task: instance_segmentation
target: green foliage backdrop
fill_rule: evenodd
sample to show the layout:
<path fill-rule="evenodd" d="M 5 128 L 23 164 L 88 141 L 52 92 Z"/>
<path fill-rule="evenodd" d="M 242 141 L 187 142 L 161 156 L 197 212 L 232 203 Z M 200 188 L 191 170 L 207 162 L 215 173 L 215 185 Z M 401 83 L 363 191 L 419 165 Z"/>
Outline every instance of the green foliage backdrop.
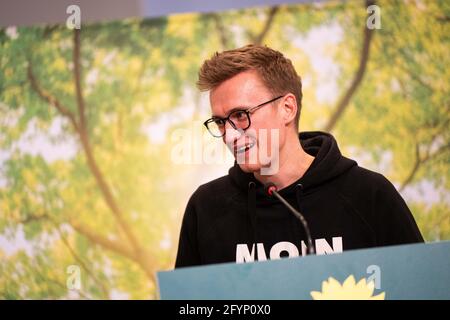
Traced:
<path fill-rule="evenodd" d="M 285 53 L 293 62 L 304 81 L 304 98 L 300 130 L 328 130 L 336 135 L 344 153 L 370 169 L 380 171 L 393 181 L 408 203 L 427 241 L 450 239 L 450 132 L 450 68 L 450 7 L 448 1 L 383 1 L 375 3 L 381 8 L 381 30 L 366 29 L 367 5 L 374 1 L 354 1 L 255 8 L 207 14 L 176 15 L 157 19 L 134 19 L 83 26 L 78 32 L 61 25 L 0 29 L 0 297 L 7 299 L 34 298 L 156 298 L 154 272 L 173 267 L 182 213 L 189 195 L 199 184 L 225 173 L 228 163 L 219 165 L 175 164 L 172 155 L 174 130 L 191 127 L 209 115 L 207 99 L 195 90 L 197 71 L 203 60 L 216 51 L 252 43 L 266 44 Z M 67 289 L 67 268 L 70 264 L 81 267 L 81 291 Z"/>

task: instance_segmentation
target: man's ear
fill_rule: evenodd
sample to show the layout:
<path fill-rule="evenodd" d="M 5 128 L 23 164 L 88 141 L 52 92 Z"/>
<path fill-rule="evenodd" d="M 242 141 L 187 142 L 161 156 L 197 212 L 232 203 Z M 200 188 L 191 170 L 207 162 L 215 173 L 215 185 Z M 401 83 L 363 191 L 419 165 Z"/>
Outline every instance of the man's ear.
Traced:
<path fill-rule="evenodd" d="M 297 105 L 296 99 L 294 94 L 290 93 L 286 94 L 282 101 L 283 115 L 283 119 L 286 126 L 290 124 L 295 121 L 296 116 L 298 108 Z"/>

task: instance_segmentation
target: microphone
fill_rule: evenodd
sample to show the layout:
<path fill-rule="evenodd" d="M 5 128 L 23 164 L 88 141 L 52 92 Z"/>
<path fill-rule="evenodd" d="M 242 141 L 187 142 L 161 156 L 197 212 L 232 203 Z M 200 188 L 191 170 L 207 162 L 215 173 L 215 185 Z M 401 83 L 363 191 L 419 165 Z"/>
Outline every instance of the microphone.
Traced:
<path fill-rule="evenodd" d="M 278 192 L 278 190 L 275 184 L 271 182 L 270 182 L 266 184 L 265 185 L 265 191 L 268 195 L 272 197 L 275 196 L 284 206 L 288 208 L 290 212 L 294 214 L 300 221 L 305 231 L 307 239 L 307 254 L 312 255 L 316 253 L 312 244 L 312 239 L 307 221 L 306 220 L 302 214 L 288 203 Z"/>

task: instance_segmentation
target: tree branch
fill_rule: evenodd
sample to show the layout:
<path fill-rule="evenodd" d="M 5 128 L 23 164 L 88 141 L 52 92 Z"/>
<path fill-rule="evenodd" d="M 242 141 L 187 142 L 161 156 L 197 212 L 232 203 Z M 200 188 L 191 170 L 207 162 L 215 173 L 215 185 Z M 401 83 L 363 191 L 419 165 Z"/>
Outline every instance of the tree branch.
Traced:
<path fill-rule="evenodd" d="M 67 240 L 63 233 L 60 229 L 56 221 L 52 218 L 46 213 L 42 214 L 36 215 L 30 215 L 23 219 L 16 221 L 16 223 L 23 224 L 40 221 L 47 220 L 52 223 L 55 228 L 60 236 L 63 243 L 68 249 L 70 253 L 74 258 L 82 267 L 94 280 L 101 288 L 106 298 L 108 295 L 108 291 L 104 285 L 93 273 L 70 245 Z M 54 280 L 53 282 L 57 284 L 65 289 L 68 289 L 58 282 L 59 281 Z M 84 293 L 79 290 L 76 290 L 84 297 L 90 299 Z"/>
<path fill-rule="evenodd" d="M 152 254 L 149 250 L 145 250 L 142 248 L 137 252 L 128 246 L 121 242 L 115 241 L 101 235 L 96 231 L 83 224 L 78 223 L 74 220 L 67 221 L 74 230 L 87 238 L 92 242 L 102 247 L 107 250 L 123 256 L 131 260 L 140 265 L 142 269 L 146 274 L 149 279 L 155 283 L 154 273 L 155 269 L 155 262 Z"/>
<path fill-rule="evenodd" d="M 406 186 L 412 182 L 420 167 L 420 166 L 433 159 L 440 155 L 442 153 L 446 151 L 450 151 L 450 144 L 447 144 L 442 146 L 432 153 L 428 150 L 425 156 L 421 158 L 419 144 L 416 144 L 415 159 L 415 160 L 414 164 L 406 178 L 401 184 L 400 189 L 399 187 L 399 192 L 402 192 L 406 187 Z M 433 143 L 433 140 L 430 145 L 430 147 Z"/>
<path fill-rule="evenodd" d="M 149 279 L 155 283 L 154 270 L 155 272 L 155 262 L 152 254 L 147 250 L 141 248 L 137 251 L 120 242 L 109 239 L 101 235 L 97 232 L 85 225 L 80 224 L 73 220 L 69 221 L 69 223 L 73 229 L 87 238 L 92 242 L 106 249 L 129 259 L 140 265 L 142 269 L 145 273 Z"/>
<path fill-rule="evenodd" d="M 87 131 L 86 126 L 85 108 L 85 104 L 82 92 L 81 83 L 81 74 L 80 51 L 80 29 L 74 29 L 74 43 L 73 58 L 74 70 L 75 90 L 79 116 L 80 128 L 80 132 L 82 133 Z"/>
<path fill-rule="evenodd" d="M 268 33 L 273 23 L 275 16 L 279 10 L 279 6 L 275 6 L 271 8 L 268 14 L 267 19 L 263 28 L 261 32 L 253 39 L 253 43 L 257 45 L 261 45 L 264 39 Z"/>
<path fill-rule="evenodd" d="M 137 252 L 132 248 L 121 242 L 109 239 L 86 225 L 78 222 L 73 219 L 70 219 L 66 221 L 75 231 L 84 236 L 91 242 L 107 250 L 129 259 L 139 265 L 151 281 L 155 282 L 154 272 L 156 263 L 155 262 L 152 253 L 148 250 L 141 249 Z M 100 284 L 104 292 L 108 292 L 99 279 L 96 278 L 92 272 L 88 269 L 86 265 L 64 238 L 55 220 L 46 213 L 38 215 L 30 215 L 23 219 L 16 221 L 18 223 L 24 224 L 36 221 L 48 220 L 53 224 L 61 236 L 61 238 L 73 256 L 93 278 L 96 282 Z"/>
<path fill-rule="evenodd" d="M 79 223 L 73 220 L 70 220 L 69 223 L 73 229 L 87 238 L 92 242 L 108 250 L 128 258 L 136 262 L 136 255 L 132 249 L 121 242 L 111 240 L 101 235 L 97 232 L 85 225 Z"/>
<path fill-rule="evenodd" d="M 92 148 L 90 144 L 85 113 L 86 108 L 82 92 L 81 81 L 80 45 L 81 46 L 79 29 L 74 29 L 74 49 L 73 53 L 74 73 L 74 77 L 80 126 L 79 127 L 79 131 L 81 143 L 86 155 L 88 166 L 94 176 L 106 202 L 115 217 L 116 220 L 137 254 L 142 250 L 135 235 L 126 221 L 121 210 L 118 205 L 112 193 L 110 188 L 105 179 L 94 157 Z"/>
<path fill-rule="evenodd" d="M 421 163 L 420 152 L 419 144 L 417 143 L 416 142 L 415 149 L 415 159 L 414 164 L 407 177 L 402 183 L 399 189 L 399 192 L 402 192 L 406 186 L 407 185 L 412 181 L 419 168 Z"/>
<path fill-rule="evenodd" d="M 116 201 L 109 186 L 106 181 L 94 157 L 93 151 L 89 139 L 87 122 L 85 113 L 86 107 L 82 91 L 81 80 L 81 72 L 80 53 L 81 49 L 80 34 L 80 30 L 75 29 L 73 38 L 74 48 L 73 47 L 74 77 L 77 107 L 79 120 L 76 119 L 76 115 L 73 113 L 58 100 L 40 86 L 33 72 L 31 60 L 29 58 L 28 65 L 27 76 L 32 88 L 39 96 L 43 100 L 55 107 L 61 114 L 69 119 L 79 136 L 87 161 L 88 166 L 96 181 L 107 205 L 110 209 L 117 223 L 131 245 L 131 248 L 121 243 L 112 241 L 100 235 L 96 232 L 78 224 L 73 224 L 72 227 L 80 233 L 84 235 L 93 242 L 107 249 L 122 255 L 134 261 L 140 265 L 151 281 L 154 281 L 154 267 L 156 264 L 150 251 L 145 249 L 138 241 L 131 228 L 125 219 L 123 214 Z"/>
<path fill-rule="evenodd" d="M 49 216 L 45 214 L 41 214 L 43 215 L 30 215 L 25 218 L 18 221 L 16 222 L 23 224 L 25 224 L 33 222 L 37 222 L 42 220 L 46 220 L 49 219 Z"/>
<path fill-rule="evenodd" d="M 446 16 L 444 15 L 442 16 L 435 16 L 435 19 L 440 22 L 445 23 L 446 23 L 450 22 L 450 16 Z"/>
<path fill-rule="evenodd" d="M 418 82 L 419 85 L 427 89 L 428 91 L 433 92 L 434 92 L 434 89 L 419 76 L 413 72 L 401 63 L 397 65 L 399 68 L 411 78 L 411 80 Z M 413 60 L 411 57 L 410 60 Z M 402 51 L 404 50 L 400 50 L 398 51 Z M 405 61 L 407 60 L 406 58 Z"/>
<path fill-rule="evenodd" d="M 92 242 L 101 246 L 106 249 L 116 253 L 124 256 L 132 260 L 136 261 L 136 257 L 132 249 L 128 247 L 122 243 L 111 240 L 101 235 L 87 226 L 80 223 L 70 218 L 67 222 L 73 229 L 82 235 L 86 237 Z M 24 218 L 16 221 L 16 223 L 21 224 L 26 224 L 28 223 L 46 220 L 52 223 L 62 237 L 63 237 L 57 223 L 51 216 L 46 213 L 42 214 L 36 215 L 30 215 Z M 72 255 L 76 255 L 70 247 Z"/>
<path fill-rule="evenodd" d="M 31 59 L 29 61 L 28 59 L 27 76 L 33 90 L 38 94 L 40 98 L 48 103 L 54 107 L 64 116 L 69 119 L 74 128 L 76 132 L 79 132 L 79 127 L 74 114 L 56 98 L 44 89 L 42 88 L 34 74 Z"/>
<path fill-rule="evenodd" d="M 335 126 L 338 120 L 340 119 L 354 94 L 361 83 L 366 70 L 367 64 L 369 57 L 370 50 L 370 46 L 374 31 L 368 28 L 364 22 L 363 43 L 359 62 L 359 66 L 351 83 L 349 87 L 345 93 L 340 99 L 334 111 L 324 129 L 324 130 L 328 132 L 332 130 Z M 374 3 L 374 1 L 368 0 L 365 2 L 366 7 Z"/>
<path fill-rule="evenodd" d="M 222 47 L 223 50 L 225 50 L 229 48 L 229 39 L 227 33 L 226 35 L 226 30 L 224 27 L 221 17 L 216 13 L 213 13 L 210 15 L 214 21 L 216 28 L 219 34 L 220 40 Z"/>
<path fill-rule="evenodd" d="M 62 241 L 69 251 L 73 257 L 81 266 L 86 272 L 97 284 L 100 287 L 103 294 L 104 298 L 108 298 L 109 294 L 107 289 L 103 282 L 99 279 L 97 277 L 87 265 L 84 261 L 75 251 L 72 247 L 64 234 L 61 230 L 59 226 L 58 227 L 55 222 L 55 224 L 54 225 L 61 238 Z"/>
<path fill-rule="evenodd" d="M 64 282 L 62 283 L 58 280 L 51 277 L 46 274 L 42 273 L 34 264 L 32 269 L 27 266 L 25 266 L 25 267 L 29 273 L 30 274 L 32 274 L 34 279 L 37 279 L 38 282 L 45 283 L 52 283 L 54 284 L 65 291 L 68 291 L 67 285 Z M 85 293 L 81 290 L 76 290 L 78 294 L 82 297 L 87 300 L 92 300 L 92 298 L 90 297 Z"/>

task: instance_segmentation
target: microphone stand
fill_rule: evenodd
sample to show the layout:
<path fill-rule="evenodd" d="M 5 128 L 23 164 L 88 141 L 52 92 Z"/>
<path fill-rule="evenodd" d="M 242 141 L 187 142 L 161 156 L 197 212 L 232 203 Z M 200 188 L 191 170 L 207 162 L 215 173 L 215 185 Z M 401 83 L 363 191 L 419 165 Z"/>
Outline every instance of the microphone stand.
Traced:
<path fill-rule="evenodd" d="M 312 243 L 312 238 L 311 236 L 309 227 L 307 222 L 303 215 L 288 203 L 278 192 L 276 186 L 272 183 L 271 183 L 267 185 L 266 186 L 267 193 L 271 196 L 274 196 L 288 208 L 290 212 L 294 214 L 300 221 L 304 228 L 306 234 L 307 240 L 307 254 L 312 255 L 316 254 Z"/>

